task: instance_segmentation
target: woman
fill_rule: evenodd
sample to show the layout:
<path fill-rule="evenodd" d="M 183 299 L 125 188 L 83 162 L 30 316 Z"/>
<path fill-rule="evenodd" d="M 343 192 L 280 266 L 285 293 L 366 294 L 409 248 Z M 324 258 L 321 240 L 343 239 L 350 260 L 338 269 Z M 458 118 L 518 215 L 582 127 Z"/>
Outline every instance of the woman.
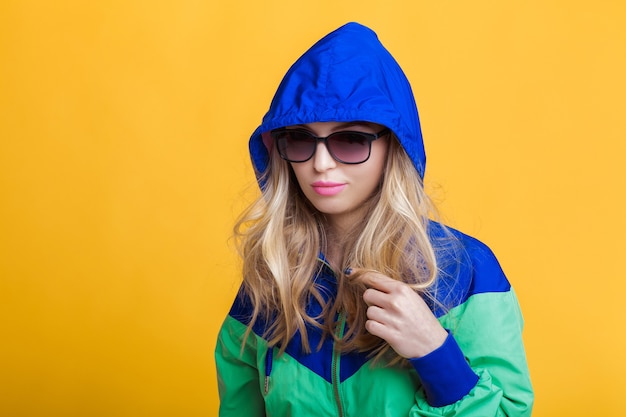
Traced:
<path fill-rule="evenodd" d="M 370 29 L 352 22 L 325 36 L 295 62 L 284 78 L 261 125 L 250 138 L 251 157 L 263 195 L 242 216 L 235 229 L 243 259 L 243 284 L 219 335 L 216 354 L 220 399 L 220 416 L 427 416 L 435 415 L 476 416 L 529 416 L 533 398 L 521 335 L 522 321 L 517 299 L 491 251 L 481 242 L 432 220 L 434 210 L 422 187 L 425 157 L 418 116 L 411 88 L 400 67 Z"/>

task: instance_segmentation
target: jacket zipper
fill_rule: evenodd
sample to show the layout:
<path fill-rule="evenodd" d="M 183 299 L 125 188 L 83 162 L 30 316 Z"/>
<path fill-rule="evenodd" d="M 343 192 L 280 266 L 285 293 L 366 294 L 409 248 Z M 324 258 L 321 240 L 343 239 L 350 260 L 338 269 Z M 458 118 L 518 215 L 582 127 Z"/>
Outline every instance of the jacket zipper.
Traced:
<path fill-rule="evenodd" d="M 267 352 L 266 350 L 265 365 L 265 369 L 264 390 L 264 394 L 267 395 L 269 391 L 270 377 L 272 368 L 273 358 L 273 347 L 268 347 Z"/>
<path fill-rule="evenodd" d="M 340 359 L 341 353 L 334 342 L 331 371 L 333 390 L 336 404 L 337 404 L 339 417 L 344 417 L 344 412 L 340 389 Z M 341 312 L 338 318 L 338 323 L 335 332 L 336 336 L 342 337 L 344 332 L 346 319 L 345 314 Z M 317 259 L 327 266 L 333 273 L 336 276 L 330 264 L 320 255 Z"/>
<path fill-rule="evenodd" d="M 340 390 L 340 351 L 336 347 L 333 349 L 332 370 L 332 377 L 333 387 L 335 399 L 338 409 L 338 413 L 339 417 L 343 417 L 344 413 Z M 338 327 L 337 325 L 336 336 L 342 336 L 344 331 L 345 323 L 345 317 L 344 313 L 340 313 Z"/>

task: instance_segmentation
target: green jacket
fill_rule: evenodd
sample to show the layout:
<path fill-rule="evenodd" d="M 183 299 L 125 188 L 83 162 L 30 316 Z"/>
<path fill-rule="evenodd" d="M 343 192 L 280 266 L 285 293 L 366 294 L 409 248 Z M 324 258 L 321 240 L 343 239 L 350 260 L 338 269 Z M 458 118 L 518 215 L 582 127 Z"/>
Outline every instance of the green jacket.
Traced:
<path fill-rule="evenodd" d="M 302 353 L 300 335 L 295 336 L 283 355 L 277 356 L 278 348 L 270 348 L 262 336 L 264 323 L 257 323 L 243 346 L 242 342 L 251 308 L 244 293 L 240 292 L 220 331 L 215 353 L 220 397 L 220 417 L 293 416 L 350 416 L 369 417 L 446 416 L 481 417 L 504 416 L 531 416 L 533 394 L 522 339 L 523 322 L 517 299 L 491 251 L 481 242 L 453 230 L 468 253 L 461 274 L 456 274 L 454 287 L 442 280 L 441 299 L 456 300 L 458 304 L 446 312 L 433 308 L 443 326 L 450 332 L 442 347 L 422 358 L 410 360 L 411 366 L 388 366 L 380 361 L 374 365 L 366 353 L 339 354 L 332 340 L 325 340 L 319 349 L 309 354 Z M 315 281 L 331 291 L 335 288 L 335 275 L 321 257 L 324 264 Z M 318 329 L 309 328 L 310 346 L 318 346 L 321 335 Z M 309 310 L 313 315 L 321 307 L 312 303 Z"/>

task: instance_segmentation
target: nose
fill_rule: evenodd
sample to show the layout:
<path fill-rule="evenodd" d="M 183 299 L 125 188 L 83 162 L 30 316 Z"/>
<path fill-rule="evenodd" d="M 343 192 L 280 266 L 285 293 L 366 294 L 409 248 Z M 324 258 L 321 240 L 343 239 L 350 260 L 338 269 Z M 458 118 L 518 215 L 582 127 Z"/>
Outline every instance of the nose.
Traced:
<path fill-rule="evenodd" d="M 313 157 L 314 161 L 313 162 L 314 169 L 319 172 L 323 172 L 329 169 L 336 167 L 337 163 L 331 155 L 328 150 L 325 144 L 321 141 L 317 143 L 317 147 L 315 153 Z"/>

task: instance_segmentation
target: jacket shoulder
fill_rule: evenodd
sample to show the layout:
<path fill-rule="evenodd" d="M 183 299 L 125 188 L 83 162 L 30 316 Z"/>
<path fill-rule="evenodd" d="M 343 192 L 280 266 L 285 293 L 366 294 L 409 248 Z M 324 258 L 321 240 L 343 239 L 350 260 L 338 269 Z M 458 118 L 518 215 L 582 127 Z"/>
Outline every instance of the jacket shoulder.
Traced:
<path fill-rule="evenodd" d="M 447 308 L 452 308 L 464 302 L 472 295 L 491 292 L 510 292 L 511 286 L 492 250 L 484 243 L 473 237 L 454 229 L 432 221 L 429 228 L 431 240 L 437 257 L 438 269 L 437 283 L 434 290 L 436 299 Z"/>

